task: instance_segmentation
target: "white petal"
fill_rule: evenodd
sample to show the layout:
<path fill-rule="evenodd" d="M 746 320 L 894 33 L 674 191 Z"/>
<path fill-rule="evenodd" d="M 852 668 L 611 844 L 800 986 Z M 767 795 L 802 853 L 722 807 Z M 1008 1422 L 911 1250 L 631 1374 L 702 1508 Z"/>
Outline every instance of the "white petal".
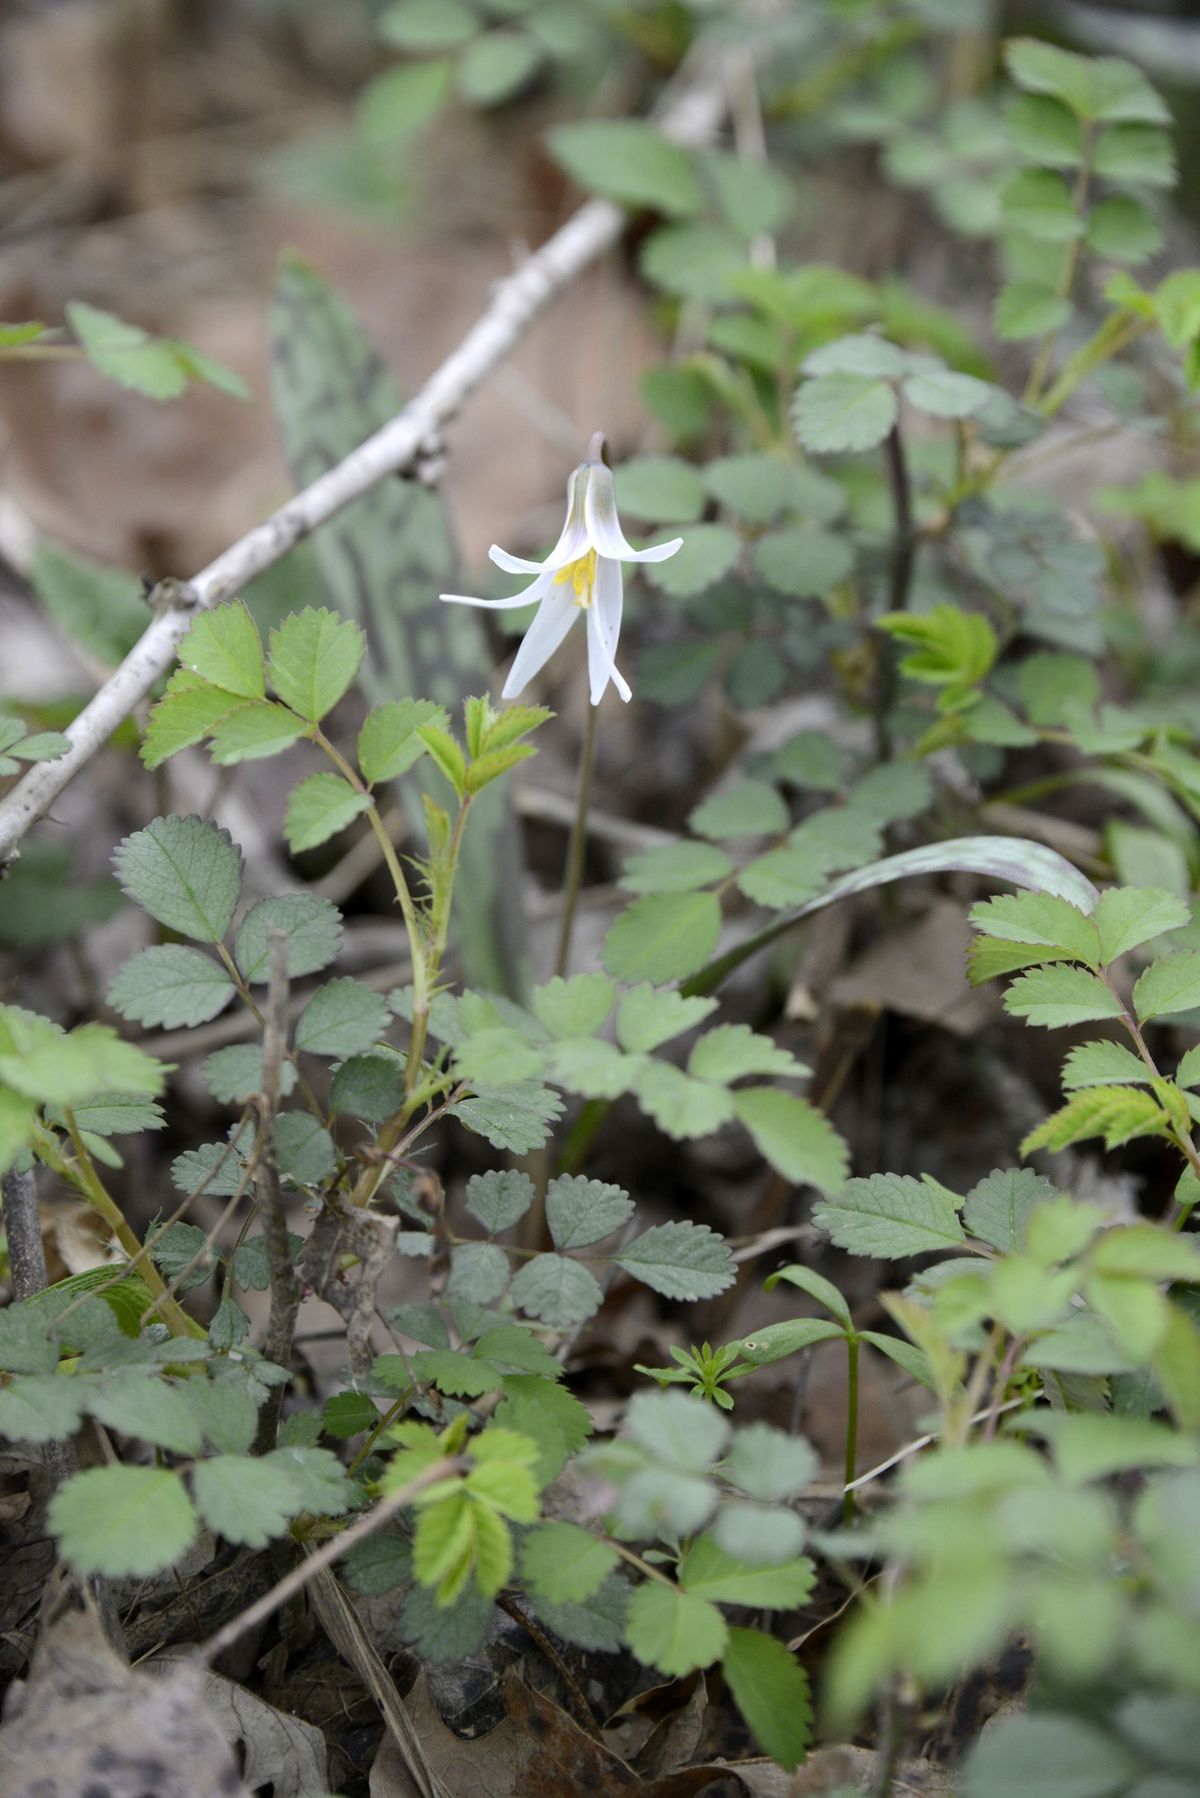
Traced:
<path fill-rule="evenodd" d="M 590 545 L 585 515 L 585 497 L 595 465 L 585 463 L 576 468 L 569 477 L 567 511 L 563 529 L 557 542 L 542 566 L 547 570 L 557 570 L 577 560 L 586 553 Z"/>
<path fill-rule="evenodd" d="M 620 562 L 600 558 L 592 606 L 588 609 L 588 659 L 591 704 L 597 705 L 611 680 L 626 703 L 631 699 L 631 689 L 618 671 L 614 661 L 622 620 L 623 584 Z"/>
<path fill-rule="evenodd" d="M 534 619 L 522 642 L 502 691 L 502 698 L 515 698 L 546 663 L 562 642 L 579 612 L 571 597 L 560 588 L 546 594 Z"/>
<path fill-rule="evenodd" d="M 539 569 L 539 577 L 528 587 L 508 598 L 490 599 L 447 593 L 439 593 L 439 600 L 492 609 L 513 609 L 526 606 L 542 598 L 552 583 L 552 575 L 542 573 Z"/>
<path fill-rule="evenodd" d="M 642 551 L 635 550 L 625 537 L 621 527 L 616 507 L 612 472 L 601 464 L 592 465 L 584 496 L 585 515 L 588 540 L 602 557 L 637 563 L 661 561 L 674 554 L 682 544 L 682 537 Z"/>
<path fill-rule="evenodd" d="M 514 573 L 541 574 L 543 566 L 541 563 L 515 556 L 507 552 L 494 543 L 489 549 L 489 558 L 494 564 L 507 572 Z"/>

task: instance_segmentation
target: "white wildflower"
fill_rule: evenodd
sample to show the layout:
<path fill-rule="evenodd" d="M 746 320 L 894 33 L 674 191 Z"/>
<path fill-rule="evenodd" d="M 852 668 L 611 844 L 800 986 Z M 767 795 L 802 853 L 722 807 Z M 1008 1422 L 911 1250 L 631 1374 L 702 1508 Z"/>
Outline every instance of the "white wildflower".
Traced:
<path fill-rule="evenodd" d="M 604 440 L 598 433 L 589 444 L 589 457 L 570 474 L 566 518 L 561 536 L 544 563 L 515 557 L 493 544 L 489 553 L 492 561 L 506 572 L 535 575 L 533 583 L 510 598 L 493 600 L 443 593 L 441 600 L 507 610 L 540 601 L 538 610 L 522 642 L 503 689 L 504 699 L 516 698 L 561 644 L 580 611 L 586 616 L 591 704 L 597 705 L 611 680 L 625 702 L 631 698 L 631 689 L 614 664 L 624 604 L 622 562 L 646 563 L 666 560 L 681 547 L 682 537 L 638 552 L 625 539 L 617 513 L 612 472 L 601 458 Z"/>

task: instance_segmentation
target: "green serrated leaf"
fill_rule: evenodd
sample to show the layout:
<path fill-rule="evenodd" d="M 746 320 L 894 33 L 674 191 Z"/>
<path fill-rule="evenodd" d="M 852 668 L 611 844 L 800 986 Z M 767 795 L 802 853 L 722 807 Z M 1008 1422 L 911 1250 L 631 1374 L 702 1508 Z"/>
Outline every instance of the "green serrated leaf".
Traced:
<path fill-rule="evenodd" d="M 1172 1015 L 1200 1008 L 1200 950 L 1181 950 L 1168 954 L 1155 962 L 1141 974 L 1133 989 L 1133 1001 L 1139 1020 L 1145 1021 L 1164 1015 Z"/>
<path fill-rule="evenodd" d="M 641 1662 L 671 1677 L 681 1677 L 720 1658 L 728 1639 L 727 1627 L 718 1607 L 702 1598 L 694 1597 L 673 1586 L 648 1581 L 636 1589 L 629 1603 L 624 1639 Z"/>
<path fill-rule="evenodd" d="M 235 765 L 245 761 L 266 758 L 282 752 L 296 742 L 304 733 L 304 723 L 285 707 L 263 700 L 242 704 L 220 718 L 211 732 L 210 754 L 217 765 Z"/>
<path fill-rule="evenodd" d="M 519 1270 L 510 1287 L 510 1298 L 514 1304 L 528 1315 L 555 1328 L 568 1328 L 585 1321 L 598 1310 L 603 1300 L 603 1291 L 592 1273 L 579 1263 L 559 1254 L 538 1254 Z"/>
<path fill-rule="evenodd" d="M 685 977 L 700 968 L 715 949 L 721 922 L 720 903 L 710 892 L 652 894 L 635 901 L 616 921 L 606 937 L 603 960 L 606 971 L 627 982 L 664 983 Z"/>
<path fill-rule="evenodd" d="M 807 1673 L 785 1644 L 755 1629 L 729 1628 L 721 1669 L 742 1715 L 762 1749 L 790 1773 L 804 1758 L 811 1738 L 812 1714 Z"/>
<path fill-rule="evenodd" d="M 1145 1066 L 1131 1050 L 1114 1041 L 1099 1041 L 1075 1046 L 1069 1053 L 1063 1065 L 1062 1084 L 1067 1091 L 1093 1086 L 1119 1084 L 1149 1084 L 1151 1077 Z"/>
<path fill-rule="evenodd" d="M 618 1008 L 617 1035 L 622 1048 L 629 1054 L 647 1053 L 699 1023 L 716 1009 L 717 1001 L 705 998 L 686 998 L 673 991 L 656 991 L 651 985 L 639 985 L 622 995 Z"/>
<path fill-rule="evenodd" d="M 623 1226 L 633 1214 L 634 1204 L 625 1191 L 617 1186 L 579 1176 L 563 1175 L 552 1180 L 546 1192 L 546 1219 L 555 1247 L 560 1251 L 587 1246 L 601 1240 Z"/>
<path fill-rule="evenodd" d="M 776 1566 L 742 1562 L 723 1551 L 710 1534 L 704 1533 L 692 1543 L 680 1563 L 678 1579 L 685 1590 L 719 1603 L 742 1604 L 771 1609 L 793 1609 L 803 1604 L 811 1592 L 817 1572 L 812 1561 L 803 1556 Z"/>
<path fill-rule="evenodd" d="M 617 1556 L 614 1550 L 577 1525 L 567 1522 L 550 1522 L 537 1527 L 525 1537 L 521 1550 L 522 1568 L 525 1579 L 538 1595 L 553 1603 L 578 1602 L 592 1596 L 617 1565 Z"/>
<path fill-rule="evenodd" d="M 732 1096 L 736 1115 L 745 1126 L 766 1160 L 790 1181 L 808 1183 L 827 1193 L 834 1192 L 843 1185 L 850 1160 L 846 1144 L 824 1115 L 806 1101 L 773 1088 L 755 1087 L 737 1090 Z"/>
<path fill-rule="evenodd" d="M 819 374 L 803 382 L 796 395 L 792 413 L 796 435 L 802 447 L 814 454 L 866 450 L 880 444 L 897 422 L 896 392 L 888 380 L 857 373 Z"/>
<path fill-rule="evenodd" d="M 318 971 L 336 958 L 341 946 L 341 915 L 331 901 L 306 893 L 294 893 L 261 900 L 247 911 L 236 933 L 234 951 L 238 966 L 249 984 L 264 984 L 269 976 L 268 931 L 273 928 L 284 931 L 287 936 L 287 969 L 290 980 Z"/>
<path fill-rule="evenodd" d="M 501 1232 L 513 1226 L 532 1206 L 535 1195 L 534 1185 L 527 1174 L 514 1170 L 496 1170 L 485 1174 L 472 1176 L 467 1183 L 467 1210 L 491 1233 Z"/>
<path fill-rule="evenodd" d="M 1023 974 L 1011 984 L 1004 997 L 1005 1008 L 1012 1014 L 1042 1028 L 1055 1028 L 1087 1022 L 1121 1017 L 1123 1008 L 1119 997 L 1097 976 L 1080 968 L 1048 965 Z"/>
<path fill-rule="evenodd" d="M 124 964 L 108 989 L 108 1004 L 124 1017 L 144 1025 L 171 1028 L 201 1024 L 218 1015 L 233 997 L 235 990 L 223 966 L 201 952 L 178 945 L 163 945 L 144 950 Z"/>
<path fill-rule="evenodd" d="M 116 1577 L 151 1575 L 179 1560 L 194 1539 L 198 1519 L 180 1478 L 170 1470 L 116 1465 L 86 1470 L 71 1477 L 52 1499 L 47 1520 L 59 1543 L 61 1553 L 78 1571 Z"/>
<path fill-rule="evenodd" d="M 384 997 L 359 981 L 341 977 L 317 989 L 297 1020 L 294 1040 L 296 1049 L 331 1058 L 343 1058 L 367 1051 L 381 1038 L 387 1026 L 389 1011 Z"/>
<path fill-rule="evenodd" d="M 288 802 L 284 824 L 284 832 L 290 848 L 295 852 L 314 847 L 347 827 L 355 818 L 371 807 L 369 794 L 357 792 L 341 775 L 325 772 L 310 776 L 293 789 Z"/>
<path fill-rule="evenodd" d="M 290 1520 L 302 1508 L 289 1475 L 269 1459 L 225 1454 L 201 1461 L 194 1469 L 192 1479 L 195 1502 L 206 1523 L 217 1534 L 232 1542 L 259 1549 L 285 1533 Z"/>
<path fill-rule="evenodd" d="M 1026 1225 L 1034 1212 L 1054 1197 L 1054 1189 L 1049 1181 L 1028 1169 L 1005 1169 L 991 1173 L 973 1187 L 964 1201 L 962 1217 L 968 1233 L 1006 1254 L 1017 1253 L 1023 1246 Z"/>
<path fill-rule="evenodd" d="M 780 1048 L 768 1037 L 755 1033 L 746 1024 L 720 1025 L 703 1034 L 694 1045 L 688 1063 L 688 1071 L 694 1078 L 727 1084 L 751 1074 L 796 1076 L 807 1072 L 789 1052 Z"/>
<path fill-rule="evenodd" d="M 180 644 L 178 654 L 182 667 L 216 687 L 246 699 L 262 699 L 265 695 L 265 678 L 262 646 L 257 627 L 244 603 L 238 599 L 199 614 Z"/>
<path fill-rule="evenodd" d="M 673 216 L 686 216 L 700 212 L 704 200 L 688 153 L 665 139 L 652 125 L 631 119 L 621 120 L 590 120 L 557 126 L 548 135 L 553 156 L 583 188 L 624 205 L 655 209 Z"/>
<path fill-rule="evenodd" d="M 125 838 L 113 856 L 118 881 L 129 896 L 159 922 L 195 940 L 218 943 L 229 928 L 241 889 L 242 858 L 227 832 L 204 818 L 165 816 Z"/>
<path fill-rule="evenodd" d="M 88 1397 L 87 1410 L 109 1428 L 180 1455 L 197 1455 L 202 1447 L 202 1428 L 187 1400 L 183 1386 L 147 1377 L 140 1372 L 110 1377 Z"/>
<path fill-rule="evenodd" d="M 285 705 L 311 723 L 318 723 L 345 694 L 358 672 L 367 644 L 358 624 L 329 610 L 309 608 L 286 618 L 271 634 L 267 673 L 273 688 Z"/>
<path fill-rule="evenodd" d="M 712 1297 L 727 1289 L 734 1280 L 734 1267 L 731 1253 L 724 1239 L 705 1226 L 682 1220 L 655 1226 L 636 1238 L 612 1257 L 616 1264 L 648 1286 L 670 1298 L 692 1300 Z"/>
<path fill-rule="evenodd" d="M 834 1242 L 849 1252 L 881 1259 L 897 1258 L 960 1246 L 966 1240 L 953 1201 L 942 1190 L 910 1176 L 880 1174 L 848 1181 L 836 1201 L 822 1203 L 814 1208 L 813 1221 L 829 1232 Z"/>
<path fill-rule="evenodd" d="M 733 863 L 725 853 L 711 844 L 682 841 L 638 853 L 626 863 L 619 884 L 625 890 L 640 894 L 692 891 L 722 879 L 732 871 Z"/>
<path fill-rule="evenodd" d="M 1068 1103 L 1027 1136 L 1021 1144 L 1021 1154 L 1026 1155 L 1039 1148 L 1058 1150 L 1094 1136 L 1100 1136 L 1110 1149 L 1142 1135 L 1165 1133 L 1169 1125 L 1169 1118 L 1151 1094 L 1127 1086 L 1104 1086 L 1075 1092 Z"/>
<path fill-rule="evenodd" d="M 443 708 L 429 701 L 411 699 L 387 702 L 374 708 L 367 716 L 358 739 L 358 761 L 364 780 L 370 785 L 397 778 L 414 765 L 426 751 L 425 741 L 417 734 L 421 726 L 446 727 L 448 720 Z"/>
<path fill-rule="evenodd" d="M 1162 888 L 1119 887 L 1107 890 L 1101 895 L 1092 917 L 1099 933 L 1101 958 L 1106 965 L 1130 950 L 1167 932 L 1185 927 L 1189 920 L 1188 908 L 1174 893 Z"/>

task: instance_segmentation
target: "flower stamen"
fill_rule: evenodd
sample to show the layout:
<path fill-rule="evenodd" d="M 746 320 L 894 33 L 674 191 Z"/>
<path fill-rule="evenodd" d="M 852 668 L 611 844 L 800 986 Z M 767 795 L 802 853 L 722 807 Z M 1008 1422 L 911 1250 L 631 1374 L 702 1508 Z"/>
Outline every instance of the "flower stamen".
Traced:
<path fill-rule="evenodd" d="M 591 607 L 595 589 L 596 575 L 596 551 L 593 547 L 582 557 L 557 571 L 554 576 L 554 585 L 563 585 L 569 580 L 573 587 L 575 597 L 573 603 L 582 610 Z"/>

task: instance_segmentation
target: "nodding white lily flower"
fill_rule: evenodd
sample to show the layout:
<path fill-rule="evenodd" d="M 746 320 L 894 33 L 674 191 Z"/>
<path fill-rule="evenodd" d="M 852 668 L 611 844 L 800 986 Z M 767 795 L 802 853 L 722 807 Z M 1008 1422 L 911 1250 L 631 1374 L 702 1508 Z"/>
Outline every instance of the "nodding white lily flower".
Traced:
<path fill-rule="evenodd" d="M 631 699 L 631 689 L 614 664 L 624 604 L 622 562 L 645 563 L 666 560 L 682 546 L 682 537 L 638 552 L 625 539 L 616 509 L 612 471 L 602 459 L 605 438 L 598 432 L 589 442 L 588 457 L 569 477 L 566 519 L 560 537 L 544 563 L 515 557 L 494 544 L 489 551 L 492 562 L 509 573 L 535 575 L 532 584 L 510 598 L 490 600 L 442 592 L 442 601 L 508 610 L 539 601 L 539 608 L 521 644 L 501 694 L 506 700 L 517 697 L 560 645 L 581 611 L 586 617 L 591 705 L 597 705 L 611 680 L 624 701 Z"/>

